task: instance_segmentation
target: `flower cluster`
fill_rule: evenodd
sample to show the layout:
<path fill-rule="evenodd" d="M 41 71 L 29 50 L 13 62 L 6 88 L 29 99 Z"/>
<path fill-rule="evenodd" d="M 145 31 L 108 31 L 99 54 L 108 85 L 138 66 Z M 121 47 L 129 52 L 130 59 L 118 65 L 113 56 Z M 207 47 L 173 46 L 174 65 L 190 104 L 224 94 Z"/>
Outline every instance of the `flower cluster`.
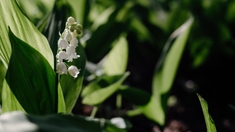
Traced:
<path fill-rule="evenodd" d="M 67 20 L 65 29 L 61 35 L 60 33 L 60 37 L 58 41 L 58 51 L 56 56 L 57 60 L 56 70 L 59 75 L 65 74 L 69 73 L 72 77 L 77 78 L 78 75 L 80 71 L 76 66 L 72 65 L 67 68 L 68 65 L 63 61 L 66 60 L 68 61 L 66 62 L 72 62 L 74 58 L 75 59 L 78 59 L 76 58 L 80 57 L 76 52 L 76 48 L 78 45 L 78 40 L 77 38 L 80 33 L 81 35 L 82 27 L 82 26 L 76 22 L 75 23 L 75 19 L 73 17 L 69 17 Z"/>

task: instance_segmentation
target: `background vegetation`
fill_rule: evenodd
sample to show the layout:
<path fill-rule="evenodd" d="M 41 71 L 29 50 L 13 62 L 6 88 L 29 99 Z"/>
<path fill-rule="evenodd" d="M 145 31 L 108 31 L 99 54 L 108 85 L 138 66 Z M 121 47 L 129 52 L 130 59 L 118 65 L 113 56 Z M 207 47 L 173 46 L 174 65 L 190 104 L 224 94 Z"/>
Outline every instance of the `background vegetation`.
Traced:
<path fill-rule="evenodd" d="M 229 132 L 235 131 L 235 110 L 234 84 L 235 72 L 235 42 L 234 38 L 235 18 L 235 2 L 231 0 L 144 0 L 61 0 L 54 1 L 40 0 L 17 0 L 20 7 L 28 18 L 39 30 L 47 39 L 54 54 L 56 55 L 58 35 L 64 28 L 67 17 L 72 16 L 83 26 L 83 32 L 80 38 L 80 43 L 83 48 L 86 61 L 86 66 L 84 70 L 83 76 L 77 84 L 82 84 L 81 89 L 75 91 L 80 94 L 74 107 L 67 108 L 67 111 L 71 110 L 74 115 L 93 116 L 99 118 L 110 119 L 114 117 L 122 117 L 132 125 L 127 131 L 136 132 L 147 132 L 160 130 L 169 131 L 190 131 L 195 132 L 208 130 L 206 127 L 201 106 L 197 94 L 198 93 L 207 101 L 210 114 L 218 131 Z M 69 91 L 66 96 L 75 96 Z M 180 30 L 182 25 L 187 28 Z M 152 102 L 155 98 L 158 102 Z"/>

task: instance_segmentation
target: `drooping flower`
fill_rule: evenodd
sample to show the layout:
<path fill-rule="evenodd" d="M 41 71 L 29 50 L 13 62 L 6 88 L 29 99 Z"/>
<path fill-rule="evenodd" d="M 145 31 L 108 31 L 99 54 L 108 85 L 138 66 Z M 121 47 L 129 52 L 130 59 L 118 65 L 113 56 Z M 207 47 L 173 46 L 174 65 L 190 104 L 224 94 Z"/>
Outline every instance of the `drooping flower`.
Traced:
<path fill-rule="evenodd" d="M 57 73 L 61 75 L 63 74 L 67 74 L 67 68 L 64 62 L 59 62 L 58 64 L 57 62 L 56 69 Z"/>
<path fill-rule="evenodd" d="M 69 43 L 64 39 L 60 38 L 58 41 L 58 47 L 61 49 L 66 49 L 69 45 Z"/>
<path fill-rule="evenodd" d="M 63 60 L 67 60 L 68 56 L 68 55 L 65 51 L 61 51 L 56 55 L 56 59 L 57 58 L 59 63 L 63 62 Z"/>
<path fill-rule="evenodd" d="M 71 46 L 73 46 L 77 47 L 78 46 L 78 42 L 77 38 L 72 38 L 72 40 L 70 42 Z"/>
<path fill-rule="evenodd" d="M 72 62 L 74 58 L 75 59 L 76 59 L 81 56 L 77 55 L 76 51 L 75 47 L 76 48 L 75 46 L 69 46 L 68 48 L 67 46 L 66 52 L 68 56 L 67 58 L 68 62 Z"/>
<path fill-rule="evenodd" d="M 76 66 L 72 65 L 68 68 L 69 75 L 70 74 L 72 77 L 77 78 L 77 77 L 80 72 L 80 68 L 79 70 Z"/>

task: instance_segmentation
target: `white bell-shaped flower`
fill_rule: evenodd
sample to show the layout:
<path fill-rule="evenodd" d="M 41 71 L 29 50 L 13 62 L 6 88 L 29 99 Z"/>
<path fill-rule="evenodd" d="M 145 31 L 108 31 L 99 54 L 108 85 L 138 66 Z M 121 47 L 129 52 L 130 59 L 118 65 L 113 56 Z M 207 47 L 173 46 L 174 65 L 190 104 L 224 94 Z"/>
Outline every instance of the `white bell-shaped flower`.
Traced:
<path fill-rule="evenodd" d="M 69 41 L 68 42 L 72 40 L 72 35 L 69 30 L 68 32 L 66 32 L 65 36 L 65 40 Z"/>
<path fill-rule="evenodd" d="M 76 51 L 75 47 L 76 48 L 75 46 L 69 46 L 66 50 L 66 52 L 68 56 L 67 58 L 68 62 L 72 62 L 74 60 L 72 59 L 76 59 L 81 56 L 77 55 Z"/>
<path fill-rule="evenodd" d="M 72 38 L 72 40 L 70 42 L 71 46 L 73 46 L 77 47 L 78 45 L 78 39 L 76 38 Z"/>
<path fill-rule="evenodd" d="M 57 58 L 59 63 L 62 62 L 64 61 L 62 60 L 67 60 L 68 59 L 68 55 L 65 51 L 61 51 L 56 55 L 56 59 Z"/>
<path fill-rule="evenodd" d="M 70 74 L 72 77 L 77 78 L 77 77 L 80 72 L 80 68 L 79 70 L 76 66 L 72 65 L 68 68 L 69 75 Z"/>
<path fill-rule="evenodd" d="M 67 74 L 67 68 L 64 62 L 59 62 L 58 64 L 57 62 L 56 69 L 57 73 L 61 75 L 62 74 Z"/>
<path fill-rule="evenodd" d="M 58 41 L 58 47 L 61 49 L 66 49 L 69 45 L 68 41 L 67 41 L 64 39 L 60 38 Z"/>

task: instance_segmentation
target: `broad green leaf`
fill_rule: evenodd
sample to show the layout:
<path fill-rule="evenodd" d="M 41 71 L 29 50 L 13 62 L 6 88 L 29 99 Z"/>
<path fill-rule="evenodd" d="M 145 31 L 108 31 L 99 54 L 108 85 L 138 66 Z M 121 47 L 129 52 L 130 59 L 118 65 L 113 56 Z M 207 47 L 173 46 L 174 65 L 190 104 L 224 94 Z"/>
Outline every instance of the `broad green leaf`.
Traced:
<path fill-rule="evenodd" d="M 121 78 L 114 83 L 105 87 L 102 88 L 94 91 L 91 93 L 85 96 L 82 101 L 83 104 L 92 105 L 96 105 L 100 104 L 116 92 L 119 88 L 123 82 L 127 77 L 129 74 L 129 72 L 126 72 Z"/>
<path fill-rule="evenodd" d="M 174 79 L 176 75 L 178 66 L 186 44 L 190 31 L 192 23 L 193 23 L 193 18 L 189 18 L 189 20 L 176 30 L 170 37 L 166 44 L 166 49 L 164 49 L 156 70 L 153 77 L 152 86 L 153 97 L 152 100 L 157 105 L 153 107 L 157 108 L 154 112 L 159 114 L 156 114 L 161 116 L 152 117 L 153 113 L 153 111 L 145 112 L 147 114 L 146 116 L 154 118 L 153 120 L 161 125 L 163 125 L 165 121 L 165 111 L 167 103 L 168 95 L 172 86 Z M 169 45 L 171 40 L 175 38 L 176 37 L 177 37 L 171 47 Z M 167 48 L 169 48 L 169 52 L 168 50 Z"/>
<path fill-rule="evenodd" d="M 104 74 L 109 75 L 119 75 L 125 73 L 127 65 L 128 57 L 128 46 L 126 38 L 125 40 L 125 35 L 121 35 L 114 43 L 114 46 L 107 56 L 106 61 L 105 59 L 103 70 L 104 70 Z"/>
<path fill-rule="evenodd" d="M 131 116 L 133 116 L 137 114 L 143 114 L 148 118 L 155 121 L 155 119 L 159 118 L 163 118 L 164 115 L 159 115 L 159 112 L 155 110 L 157 110 L 158 109 L 156 104 L 158 103 L 156 99 L 150 94 L 143 90 L 126 86 L 122 86 L 119 90 L 118 93 L 119 93 L 125 98 L 130 101 L 138 107 L 138 109 L 131 111 Z M 135 111 L 135 113 L 133 112 Z"/>
<path fill-rule="evenodd" d="M 86 59 L 86 55 L 83 48 L 81 44 L 77 44 L 79 45 L 76 49 L 76 53 L 81 56 L 80 57 L 72 61 L 74 62 L 70 63 L 69 64 L 77 66 L 78 69 L 80 69 L 80 72 L 77 78 L 75 80 L 72 76 L 64 74 L 62 75 L 60 80 L 61 88 L 62 88 L 65 101 L 66 109 L 67 113 L 70 113 L 72 110 L 78 98 L 82 88 L 83 78 L 84 73 L 85 69 Z"/>
<path fill-rule="evenodd" d="M 86 86 L 84 87 L 82 91 L 81 96 L 84 97 L 92 93 L 92 92 L 96 92 L 95 91 L 100 89 L 106 87 L 115 83 L 122 78 L 123 75 L 117 75 L 109 76 L 105 75 L 98 78 L 98 79 L 91 82 Z"/>
<path fill-rule="evenodd" d="M 15 111 L 13 112 L 5 113 L 1 115 L 0 116 L 0 120 L 1 126 L 0 131 L 9 132 L 17 132 L 15 131 L 22 132 L 74 132 L 105 132 L 103 131 L 110 132 L 127 132 L 126 130 L 118 128 L 118 127 L 113 124 L 108 120 L 96 118 L 97 119 L 93 119 L 82 116 L 76 115 L 52 114 L 51 114 L 43 116 L 38 116 L 22 113 L 24 112 L 19 111 Z"/>
<path fill-rule="evenodd" d="M 215 124 L 212 118 L 209 113 L 208 109 L 208 105 L 206 101 L 207 100 L 204 100 L 198 93 L 197 95 L 198 97 L 201 105 L 205 121 L 207 130 L 207 132 L 217 132 Z"/>
<path fill-rule="evenodd" d="M 25 42 L 29 44 L 34 48 L 40 52 L 48 61 L 53 68 L 53 55 L 47 40 L 37 29 L 24 15 L 19 8 L 15 0 L 1 0 L 0 3 L 0 16 L 4 16 L 4 20 L 3 18 L 0 22 L 0 58 L 4 64 L 7 69 L 9 61 L 11 54 L 11 48 L 10 41 L 8 35 L 8 28 L 9 26 L 17 37 L 18 37 Z"/>
<path fill-rule="evenodd" d="M 17 3 L 18 1 L 20 7 L 26 16 L 35 24 L 37 24 L 40 19 L 41 21 L 41 18 L 51 10 L 54 4 L 55 0 L 32 0 L 34 1 L 30 0 L 17 0 Z M 34 8 L 29 8 L 29 7 L 33 7 Z"/>
<path fill-rule="evenodd" d="M 9 84 L 8 86 L 7 82 L 5 78 L 3 82 L 2 92 L 1 97 L 2 95 L 2 113 L 3 113 L 16 110 L 20 110 L 25 112 L 24 108 L 21 106 L 19 102 L 14 95 L 10 89 Z"/>
<path fill-rule="evenodd" d="M 54 71 L 48 62 L 39 52 L 29 45 L 15 36 L 9 28 L 9 37 L 11 42 L 12 48 L 12 52 L 8 68 L 6 75 L 6 80 L 11 90 L 19 102 L 26 112 L 31 114 L 40 115 L 57 112 L 57 101 L 56 97 L 57 92 L 55 84 L 56 84 L 55 75 Z M 2 107 L 9 104 L 4 103 Z"/>

